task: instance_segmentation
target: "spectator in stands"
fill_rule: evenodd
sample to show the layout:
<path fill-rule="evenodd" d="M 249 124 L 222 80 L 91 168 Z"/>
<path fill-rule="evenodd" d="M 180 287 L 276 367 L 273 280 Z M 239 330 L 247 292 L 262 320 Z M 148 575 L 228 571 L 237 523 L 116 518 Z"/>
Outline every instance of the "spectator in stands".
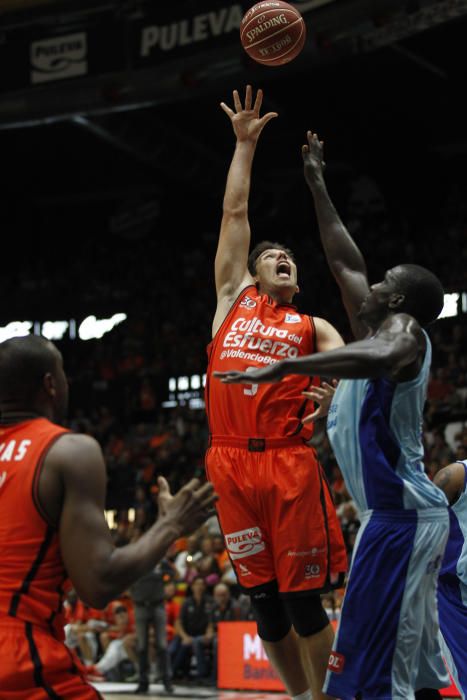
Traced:
<path fill-rule="evenodd" d="M 218 640 L 218 622 L 231 622 L 240 620 L 240 608 L 237 602 L 231 596 L 231 592 L 229 586 L 221 582 L 216 585 L 213 592 L 214 604 L 211 612 L 209 633 L 212 634 L 212 653 L 211 676 L 211 682 L 215 685 L 217 681 L 217 662 Z"/>
<path fill-rule="evenodd" d="M 99 651 L 98 633 L 108 627 L 103 611 L 91 608 L 78 599 L 76 592 L 72 589 L 67 596 L 64 606 L 67 623 L 65 626 L 65 642 L 68 647 L 76 650 L 85 666 L 92 666 L 96 661 Z"/>
<path fill-rule="evenodd" d="M 102 646 L 105 650 L 101 659 L 89 669 L 89 680 L 124 680 L 120 674 L 119 669 L 120 664 L 124 661 L 131 661 L 133 665 L 136 665 L 136 635 L 134 629 L 134 623 L 131 621 L 127 607 L 122 604 L 115 606 L 114 615 L 114 623 L 107 632 L 101 633 L 101 642 Z M 104 637 L 102 635 L 109 635 Z"/>
<path fill-rule="evenodd" d="M 187 597 L 181 608 L 180 615 L 175 624 L 176 635 L 169 648 L 174 678 L 180 677 L 183 673 L 188 674 L 188 664 L 193 654 L 196 659 L 196 678 L 199 680 L 207 677 L 209 672 L 208 652 L 212 642 L 212 627 L 210 627 L 210 617 L 213 606 L 213 599 L 206 594 L 206 585 L 202 576 L 196 576 L 191 585 L 191 595 Z"/>
<path fill-rule="evenodd" d="M 221 573 L 215 552 L 214 553 L 213 538 L 209 535 L 202 537 L 200 544 L 201 557 L 195 562 L 195 566 L 197 573 L 203 577 L 206 584 L 210 589 L 219 582 Z"/>
<path fill-rule="evenodd" d="M 164 596 L 166 615 L 166 626 L 167 642 L 170 643 L 173 639 L 175 635 L 175 624 L 180 612 L 180 603 L 176 600 L 177 592 L 177 586 L 174 581 L 170 581 L 164 584 Z"/>
<path fill-rule="evenodd" d="M 167 647 L 166 612 L 164 597 L 164 559 L 153 570 L 135 582 L 130 588 L 130 592 L 135 608 L 135 614 L 139 675 L 139 681 L 137 692 L 146 692 L 149 688 L 149 633 L 151 625 L 154 630 L 154 638 L 157 664 L 159 668 L 159 675 L 167 692 L 173 692 L 169 659 Z"/>
<path fill-rule="evenodd" d="M 202 554 L 199 548 L 199 543 L 197 535 L 194 534 L 186 539 L 186 549 L 182 550 L 177 556 L 175 560 L 175 565 L 179 575 L 179 579 L 191 583 L 196 573 L 195 565 L 197 560 L 201 558 Z"/>

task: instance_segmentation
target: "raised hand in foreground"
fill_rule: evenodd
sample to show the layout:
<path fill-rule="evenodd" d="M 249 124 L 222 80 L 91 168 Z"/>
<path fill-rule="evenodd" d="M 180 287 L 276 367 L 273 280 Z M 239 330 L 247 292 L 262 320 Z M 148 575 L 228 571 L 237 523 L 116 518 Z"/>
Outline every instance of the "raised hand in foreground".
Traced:
<path fill-rule="evenodd" d="M 233 98 L 235 111 L 223 102 L 220 105 L 224 112 L 228 115 L 231 120 L 233 129 L 238 142 L 247 141 L 256 142 L 262 130 L 268 121 L 278 116 L 277 112 L 268 112 L 260 118 L 260 111 L 263 97 L 263 93 L 261 89 L 258 90 L 254 104 L 252 104 L 252 89 L 250 85 L 247 85 L 244 106 L 243 106 L 237 89 L 233 91 Z"/>

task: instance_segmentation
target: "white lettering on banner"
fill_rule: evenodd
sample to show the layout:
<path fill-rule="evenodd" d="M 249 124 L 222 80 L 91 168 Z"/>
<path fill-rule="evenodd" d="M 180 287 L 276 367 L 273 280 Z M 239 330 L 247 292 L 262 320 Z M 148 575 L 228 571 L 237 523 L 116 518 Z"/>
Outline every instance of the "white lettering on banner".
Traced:
<path fill-rule="evenodd" d="M 260 661 L 267 660 L 267 656 L 264 649 L 261 639 L 258 634 L 253 636 L 247 633 L 243 635 L 243 660 L 247 661 L 253 656 L 256 660 Z"/>
<path fill-rule="evenodd" d="M 189 19 L 184 19 L 179 22 L 161 26 L 155 25 L 145 27 L 142 31 L 140 56 L 145 57 L 150 55 L 152 50 L 156 47 L 163 51 L 169 51 L 177 47 L 188 45 L 214 37 L 227 34 L 234 30 L 239 29 L 243 14 L 242 5 L 237 4 L 204 14 L 197 15 Z"/>
<path fill-rule="evenodd" d="M 231 558 L 233 560 L 251 556 L 265 550 L 265 544 L 262 539 L 262 534 L 260 528 L 256 526 L 245 530 L 230 533 L 225 535 L 225 540 L 228 551 Z"/>
<path fill-rule="evenodd" d="M 85 32 L 32 42 L 30 50 L 31 64 L 31 82 L 35 84 L 55 80 L 86 75 L 88 70 L 87 55 L 87 36 Z"/>
<path fill-rule="evenodd" d="M 12 321 L 5 326 L 0 328 L 0 342 L 16 337 L 22 337 L 28 335 L 31 331 L 33 327 L 33 323 L 30 321 Z"/>
<path fill-rule="evenodd" d="M 117 325 L 123 322 L 127 317 L 127 315 L 123 313 L 118 313 L 107 319 L 98 319 L 93 315 L 88 316 L 80 325 L 78 330 L 79 338 L 82 340 L 101 338 L 106 333 L 113 329 Z"/>

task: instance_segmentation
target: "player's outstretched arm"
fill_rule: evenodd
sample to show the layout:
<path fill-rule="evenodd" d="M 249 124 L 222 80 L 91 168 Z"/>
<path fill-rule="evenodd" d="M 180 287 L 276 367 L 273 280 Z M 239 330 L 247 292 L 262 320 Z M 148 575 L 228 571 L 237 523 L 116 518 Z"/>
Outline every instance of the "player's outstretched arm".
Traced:
<path fill-rule="evenodd" d="M 404 314 L 398 314 L 385 322 L 373 338 L 353 342 L 344 347 L 333 350 L 281 361 L 266 367 L 245 372 L 215 372 L 214 375 L 224 383 L 242 383 L 247 384 L 274 383 L 291 374 L 329 376 L 352 379 L 385 377 L 395 381 L 407 381 L 417 376 L 425 353 L 426 341 L 420 328 L 413 318 Z"/>
<path fill-rule="evenodd" d="M 448 465 L 435 474 L 433 481 L 445 494 L 448 499 L 450 505 L 452 505 L 458 500 L 464 489 L 465 481 L 465 469 L 463 464 L 456 462 Z"/>
<path fill-rule="evenodd" d="M 65 567 L 80 598 L 93 607 L 101 608 L 127 588 L 130 584 L 152 569 L 165 554 L 169 546 L 180 536 L 195 531 L 212 513 L 216 496 L 210 483 L 200 487 L 198 480 L 193 480 L 172 497 L 166 479 L 159 479 L 159 517 L 155 524 L 135 542 L 120 548 L 114 546 L 104 515 L 106 484 L 106 470 L 101 450 L 95 439 L 82 435 L 67 435 L 60 438 L 51 449 L 46 460 L 46 468 L 61 476 L 63 487 L 63 504 L 59 527 L 61 549 Z"/>
<path fill-rule="evenodd" d="M 250 241 L 250 227 L 248 217 L 248 203 L 252 164 L 258 139 L 265 125 L 278 114 L 271 112 L 260 116 L 263 93 L 258 89 L 254 103 L 252 87 L 248 85 L 243 106 L 237 90 L 233 92 L 234 109 L 221 102 L 221 107 L 230 119 L 236 139 L 236 146 L 229 170 L 227 180 L 223 204 L 223 213 L 219 240 L 215 263 L 215 279 L 218 304 L 213 326 L 213 335 L 217 331 L 242 286 L 253 281 L 247 270 L 247 264 Z"/>
<path fill-rule="evenodd" d="M 313 196 L 319 227 L 321 239 L 328 264 L 340 288 L 343 300 L 351 325 L 354 336 L 359 339 L 365 337 L 369 329 L 358 319 L 357 314 L 364 299 L 369 292 L 369 287 L 365 262 L 359 249 L 353 240 L 338 214 L 328 194 L 324 178 L 323 144 L 319 139 L 317 134 L 310 131 L 307 134 L 307 144 L 302 147 L 302 152 L 305 178 Z"/>

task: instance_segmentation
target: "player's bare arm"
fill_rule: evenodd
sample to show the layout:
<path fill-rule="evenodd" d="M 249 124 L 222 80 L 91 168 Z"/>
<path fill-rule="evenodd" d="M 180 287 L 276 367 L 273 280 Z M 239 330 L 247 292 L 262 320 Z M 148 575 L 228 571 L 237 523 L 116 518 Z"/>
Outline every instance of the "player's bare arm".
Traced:
<path fill-rule="evenodd" d="M 309 131 L 307 135 L 307 144 L 302 147 L 305 179 L 312 193 L 322 242 L 328 264 L 339 286 L 354 336 L 358 339 L 364 338 L 368 333 L 368 327 L 357 316 L 359 309 L 369 290 L 366 266 L 363 256 L 344 225 L 329 196 L 324 177 L 323 142 L 319 140 L 318 135 Z"/>
<path fill-rule="evenodd" d="M 453 505 L 458 499 L 464 490 L 465 476 L 465 471 L 463 463 L 452 463 L 440 470 L 435 476 L 433 480 L 436 485 L 445 493 L 450 505 Z"/>
<path fill-rule="evenodd" d="M 215 261 L 215 279 L 218 304 L 213 323 L 213 336 L 217 331 L 242 287 L 254 282 L 247 269 L 247 263 L 251 236 L 248 215 L 248 200 L 249 196 L 252 164 L 258 139 L 265 125 L 278 114 L 271 112 L 260 116 L 263 93 L 259 89 L 253 102 L 253 89 L 248 84 L 243 105 L 237 89 L 233 93 L 233 109 L 222 102 L 221 107 L 230 119 L 236 139 L 236 146 L 228 174 L 223 204 L 223 213 L 219 241 Z"/>
<path fill-rule="evenodd" d="M 159 479 L 159 516 L 155 524 L 136 542 L 120 548 L 114 546 L 104 515 L 106 484 L 106 470 L 101 450 L 97 442 L 88 436 L 69 434 L 61 437 L 53 446 L 47 456 L 43 470 L 60 476 L 63 494 L 59 530 L 61 549 L 66 569 L 80 598 L 93 607 L 101 608 L 127 588 L 131 583 L 154 567 L 165 554 L 169 546 L 180 536 L 196 530 L 211 514 L 216 497 L 210 484 L 200 486 L 198 480 L 193 480 L 172 497 L 166 479 Z M 47 511 L 47 495 L 42 493 L 41 503 Z"/>
<path fill-rule="evenodd" d="M 281 361 L 269 366 L 248 372 L 218 372 L 214 375 L 225 383 L 271 383 L 279 381 L 286 375 L 296 374 L 330 376 L 349 379 L 386 377 L 394 381 L 407 381 L 415 377 L 420 370 L 426 347 L 425 338 L 418 324 L 412 317 L 405 314 L 397 314 L 387 319 L 373 338 L 357 341 L 331 351 Z"/>
<path fill-rule="evenodd" d="M 344 342 L 338 331 L 327 321 L 319 317 L 313 317 L 316 333 L 316 346 L 317 352 L 326 352 L 343 346 Z"/>

